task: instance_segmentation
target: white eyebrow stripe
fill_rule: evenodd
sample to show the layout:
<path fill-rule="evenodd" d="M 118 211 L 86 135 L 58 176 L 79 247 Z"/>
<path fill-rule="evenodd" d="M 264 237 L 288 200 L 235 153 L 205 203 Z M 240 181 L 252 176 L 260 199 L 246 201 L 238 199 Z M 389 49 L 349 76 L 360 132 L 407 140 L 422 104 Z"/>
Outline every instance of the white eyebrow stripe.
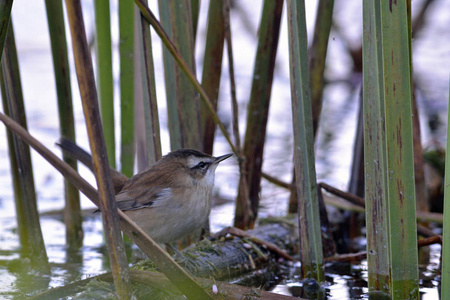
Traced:
<path fill-rule="evenodd" d="M 206 157 L 189 157 L 187 163 L 188 168 L 192 168 L 196 166 L 201 162 L 203 162 L 207 164 L 211 164 L 213 161 L 213 159 Z"/>
<path fill-rule="evenodd" d="M 190 157 L 188 160 L 188 164 L 187 164 L 189 168 L 192 168 L 196 166 L 201 160 L 197 159 L 199 158 L 194 157 Z"/>

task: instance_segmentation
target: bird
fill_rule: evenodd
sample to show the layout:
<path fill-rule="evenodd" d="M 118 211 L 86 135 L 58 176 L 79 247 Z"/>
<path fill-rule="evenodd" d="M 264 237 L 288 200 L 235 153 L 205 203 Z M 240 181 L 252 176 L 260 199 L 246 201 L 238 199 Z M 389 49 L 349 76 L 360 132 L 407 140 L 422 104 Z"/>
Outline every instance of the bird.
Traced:
<path fill-rule="evenodd" d="M 129 178 L 112 168 L 111 169 L 111 176 L 115 189 L 116 195 L 115 197 L 117 208 L 121 210 L 150 236 L 156 242 L 160 244 L 169 244 L 189 234 L 205 225 L 211 211 L 213 187 L 214 187 L 215 171 L 219 163 L 233 155 L 232 153 L 216 157 L 193 149 L 178 149 L 167 154 L 143 171 Z M 56 143 L 68 155 L 75 159 L 79 160 L 93 171 L 92 157 L 83 149 L 68 139 L 62 138 Z"/>

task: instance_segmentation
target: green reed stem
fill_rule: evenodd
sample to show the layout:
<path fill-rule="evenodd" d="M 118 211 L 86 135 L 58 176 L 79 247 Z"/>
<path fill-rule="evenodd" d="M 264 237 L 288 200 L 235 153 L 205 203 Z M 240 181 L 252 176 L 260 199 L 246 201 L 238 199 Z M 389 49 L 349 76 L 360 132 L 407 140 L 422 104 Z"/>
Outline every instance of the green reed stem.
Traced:
<path fill-rule="evenodd" d="M 222 11 L 224 3 L 224 0 L 219 0 L 215 1 L 210 1 L 208 13 L 208 27 L 206 35 L 202 76 L 202 86 L 211 101 L 215 111 L 217 110 L 220 82 L 222 71 L 222 65 L 223 57 L 225 32 L 224 27 L 224 19 Z M 202 101 L 200 104 L 200 111 L 203 146 L 203 152 L 212 154 L 216 127 L 213 117 L 209 114 L 207 105 Z"/>
<path fill-rule="evenodd" d="M 0 1 L 0 21 L 2 25 L 0 27 L 0 60 L 3 54 L 3 50 L 8 30 L 8 27 L 10 23 L 12 4 L 13 4 L 13 0 L 8 0 L 4 1 Z"/>
<path fill-rule="evenodd" d="M 104 130 L 105 140 L 110 166 L 116 169 L 115 133 L 114 99 L 113 65 L 112 60 L 111 23 L 110 18 L 110 4 L 109 0 L 95 0 L 94 3 L 95 10 L 96 48 L 97 80 L 98 84 L 98 93 L 100 105 L 102 121 Z"/>
<path fill-rule="evenodd" d="M 29 258 L 33 269 L 47 273 L 50 271 L 48 260 L 39 220 L 35 187 L 29 146 L 16 136 L 14 135 L 8 138 L 11 156 L 15 155 L 11 161 L 13 184 L 14 188 L 18 230 L 21 246 L 23 251 L 22 255 Z M 4 110 L 16 121 L 26 128 L 27 126 L 20 74 L 19 66 L 12 22 L 8 25 L 8 31 L 1 63 L 2 69 L 2 95 Z"/>
<path fill-rule="evenodd" d="M 65 29 L 62 0 L 45 0 L 51 44 L 54 70 L 58 103 L 60 132 L 61 136 L 68 138 L 75 142 L 75 131 L 70 74 L 70 70 L 68 60 L 68 50 Z M 79 192 L 76 188 L 65 180 L 65 200 L 64 219 L 66 226 L 66 241 L 69 246 L 78 247 L 82 246 L 83 234 L 81 213 Z M 77 162 L 73 159 L 63 153 L 63 159 L 76 170 L 77 168 Z"/>
<path fill-rule="evenodd" d="M 150 33 L 150 28 L 148 22 L 141 15 L 139 19 L 141 25 L 142 37 L 142 47 L 141 54 L 143 81 L 143 91 L 144 96 L 143 98 L 146 129 L 145 130 L 147 149 L 148 164 L 151 165 L 161 158 L 162 154 L 161 146 L 160 131 L 159 118 L 157 100 L 155 78 L 155 73 L 153 59 L 152 43 Z"/>
<path fill-rule="evenodd" d="M 120 38 L 119 45 L 120 67 L 120 88 L 121 122 L 121 151 L 120 155 L 121 167 L 121 172 L 128 177 L 132 176 L 134 172 L 135 153 L 134 132 L 134 73 L 134 45 L 134 4 L 129 1 L 119 1 L 119 26 Z"/>
<path fill-rule="evenodd" d="M 199 96 L 189 79 L 165 47 L 163 53 L 169 123 L 169 127 L 171 144 L 171 149 L 186 148 L 193 148 L 199 150 L 203 149 L 202 144 L 200 126 Z M 195 73 L 194 44 L 190 0 L 170 1 L 160 0 L 159 6 L 162 24 L 166 32 L 168 32 L 175 46 L 194 75 Z"/>
<path fill-rule="evenodd" d="M 381 40 L 380 8 L 372 1 L 363 1 L 363 25 L 364 29 L 363 44 L 363 93 L 364 125 L 365 188 L 366 208 L 367 249 L 369 294 L 375 292 L 390 295 L 390 252 L 385 249 L 390 244 L 389 233 L 388 204 L 386 173 L 386 152 L 385 148 L 386 140 L 384 126 L 385 112 L 384 105 L 384 91 L 382 53 L 382 48 L 378 41 Z"/>
<path fill-rule="evenodd" d="M 288 0 L 287 9 L 289 44 L 290 71 L 294 140 L 294 159 L 298 204 L 298 212 L 300 232 L 300 246 L 303 277 L 316 279 L 320 282 L 324 280 L 323 259 L 320 224 L 320 219 L 315 168 L 313 130 L 309 71 L 305 11 L 305 5 L 303 0 Z"/>

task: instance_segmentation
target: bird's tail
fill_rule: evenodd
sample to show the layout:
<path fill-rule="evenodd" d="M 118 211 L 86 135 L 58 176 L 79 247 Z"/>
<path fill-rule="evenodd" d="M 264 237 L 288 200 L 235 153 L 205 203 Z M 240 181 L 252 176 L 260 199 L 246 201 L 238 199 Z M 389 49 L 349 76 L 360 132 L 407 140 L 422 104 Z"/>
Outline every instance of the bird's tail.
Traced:
<path fill-rule="evenodd" d="M 62 137 L 56 143 L 63 151 L 67 155 L 72 158 L 79 161 L 87 167 L 94 173 L 94 167 L 91 154 L 86 151 L 70 140 L 66 138 Z M 128 179 L 125 175 L 114 169 L 110 168 L 111 175 L 116 195 L 123 187 L 123 186 Z"/>

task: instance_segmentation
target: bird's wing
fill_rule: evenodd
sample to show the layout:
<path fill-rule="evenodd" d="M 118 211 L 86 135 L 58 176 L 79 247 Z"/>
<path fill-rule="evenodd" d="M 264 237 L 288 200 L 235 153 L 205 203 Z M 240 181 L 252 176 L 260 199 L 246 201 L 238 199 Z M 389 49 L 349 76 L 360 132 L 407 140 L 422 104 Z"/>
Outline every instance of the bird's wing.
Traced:
<path fill-rule="evenodd" d="M 172 192 L 171 188 L 156 187 L 152 187 L 147 189 L 142 189 L 124 190 L 119 193 L 116 197 L 116 201 L 117 207 L 123 211 L 130 210 L 152 207 L 156 207 L 164 204 L 165 201 L 171 198 Z"/>

